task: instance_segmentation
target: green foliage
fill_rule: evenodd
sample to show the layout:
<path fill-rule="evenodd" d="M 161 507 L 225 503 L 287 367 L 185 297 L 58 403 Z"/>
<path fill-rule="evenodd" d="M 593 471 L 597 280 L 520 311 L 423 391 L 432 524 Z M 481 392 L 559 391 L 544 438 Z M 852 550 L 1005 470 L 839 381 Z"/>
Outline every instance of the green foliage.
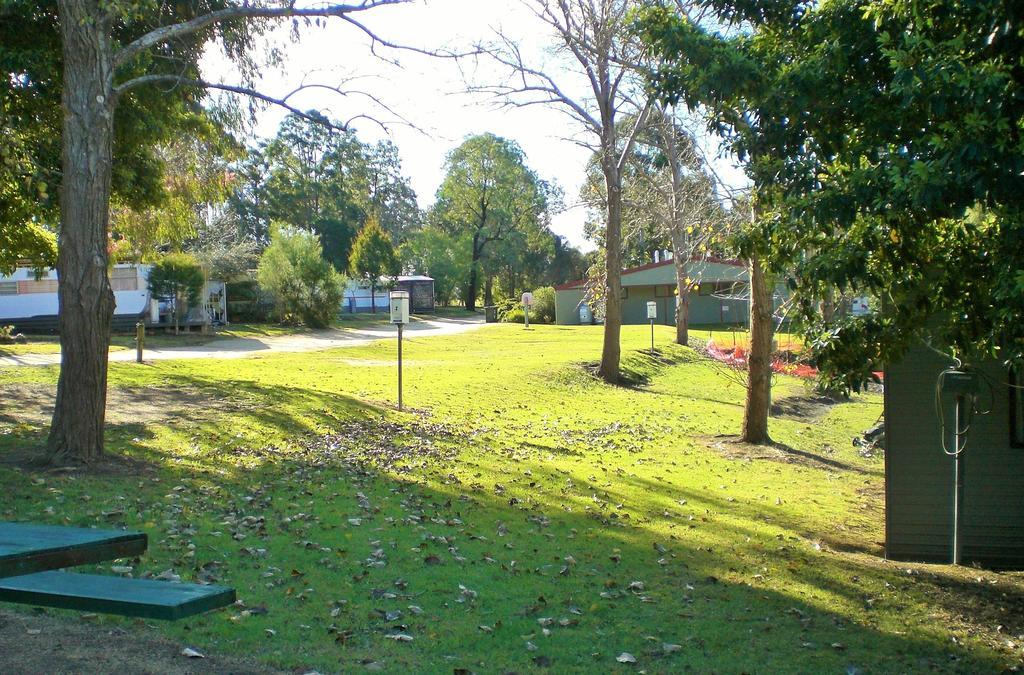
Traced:
<path fill-rule="evenodd" d="M 182 313 L 187 306 L 193 306 L 198 303 L 205 283 L 205 276 L 201 266 L 194 256 L 184 253 L 173 253 L 162 256 L 154 262 L 148 277 L 148 287 L 153 296 L 172 301 L 176 327 L 180 321 Z"/>
<path fill-rule="evenodd" d="M 522 324 L 525 320 L 525 313 L 521 304 L 516 304 L 510 301 L 508 301 L 499 307 L 499 317 L 502 322 L 511 323 L 517 323 Z"/>
<path fill-rule="evenodd" d="M 10 269 L 13 261 L 23 257 L 46 265 L 54 263 L 53 237 L 45 233 L 57 231 L 61 172 L 63 58 L 57 3 L 7 0 L 0 4 L 0 114 L 0 268 Z M 188 172 L 177 171 L 163 154 L 170 144 L 193 138 L 220 139 L 223 131 L 214 114 L 203 109 L 194 90 L 176 86 L 157 95 L 153 90 L 130 90 L 122 96 L 117 107 L 113 155 L 113 180 L 114 224 L 118 227 L 119 214 L 136 211 L 146 218 L 121 220 L 121 228 L 151 231 L 170 224 L 166 213 L 158 218 L 154 211 L 169 210 L 180 224 L 182 209 L 176 202 L 175 176 L 192 178 Z M 217 29 L 209 28 L 166 44 L 158 58 L 146 53 L 120 70 L 119 77 L 127 78 L 146 72 L 194 76 L 204 44 L 213 37 Z M 152 7 L 111 5 L 112 32 L 116 41 L 125 44 L 153 28 L 158 14 Z M 173 23 L 227 5 L 219 0 L 204 0 L 193 3 L 179 3 L 161 10 L 160 19 Z M 231 52 L 259 29 L 255 24 L 241 31 L 238 25 L 217 32 Z M 147 243 L 162 238 L 146 236 L 148 254 L 155 249 Z"/>
<path fill-rule="evenodd" d="M 468 307 L 475 303 L 482 276 L 508 275 L 513 288 L 518 286 L 524 271 L 550 260 L 554 250 L 553 237 L 548 227 L 551 207 L 560 198 L 557 189 L 543 181 L 525 164 L 525 157 L 520 147 L 512 141 L 488 133 L 468 138 L 448 155 L 444 177 L 429 221 L 453 239 L 463 242 L 468 248 L 463 255 L 470 261 L 469 275 L 461 289 Z"/>
<path fill-rule="evenodd" d="M 353 274 L 369 283 L 372 290 L 376 289 L 382 276 L 397 276 L 400 272 L 400 265 L 390 238 L 380 225 L 379 220 L 375 217 L 371 216 L 361 230 L 353 245 L 348 267 Z"/>
<path fill-rule="evenodd" d="M 251 149 L 239 168 L 237 185 L 227 203 L 249 237 L 263 245 L 268 241 L 270 222 L 284 223 L 318 233 L 326 256 L 339 271 L 346 271 L 355 237 L 371 213 L 375 215 L 396 246 L 419 226 L 420 216 L 414 192 L 402 172 L 397 149 L 390 141 L 371 145 L 362 143 L 353 132 L 343 132 L 328 126 L 332 122 L 313 110 L 311 116 L 321 121 L 315 122 L 291 114 L 283 120 L 275 137 L 260 147 Z"/>
<path fill-rule="evenodd" d="M 535 289 L 533 293 L 534 304 L 530 312 L 531 322 L 551 324 L 555 323 L 555 292 L 554 288 L 549 286 Z"/>
<path fill-rule="evenodd" d="M 151 293 L 156 297 L 174 300 L 179 299 L 193 305 L 198 302 L 205 282 L 202 268 L 194 256 L 184 253 L 174 253 L 163 256 L 154 262 L 148 278 L 148 286 Z"/>
<path fill-rule="evenodd" d="M 776 270 L 789 270 L 803 327 L 831 384 L 856 388 L 873 366 L 900 358 L 908 346 L 923 340 L 968 360 L 997 357 L 1009 361 L 1024 360 L 1024 299 L 1016 280 L 1024 266 L 1024 96 L 1019 71 L 1024 52 L 1016 16 L 1008 4 L 991 0 L 976 2 L 903 3 L 875 0 L 866 4 L 843 0 L 787 13 L 753 14 L 752 31 L 723 38 L 665 8 L 647 9 L 640 24 L 645 39 L 665 62 L 652 77 L 652 83 L 665 99 L 704 104 L 712 111 L 712 128 L 726 136 L 748 163 L 748 172 L 756 184 L 763 217 L 742 246 L 770 251 Z M 872 316 L 829 323 L 817 310 L 818 301 L 834 290 L 884 298 Z M 729 2 L 732 11 L 749 14 L 749 3 Z"/>
<path fill-rule="evenodd" d="M 448 305 L 455 301 L 464 286 L 468 282 L 471 265 L 471 259 L 467 252 L 471 245 L 471 240 L 467 235 L 458 236 L 447 233 L 438 226 L 429 225 L 412 234 L 402 247 L 401 256 L 411 270 L 425 274 L 434 279 L 435 298 L 439 304 Z"/>
<path fill-rule="evenodd" d="M 328 261 L 323 258 L 321 246 L 316 234 L 283 226 L 275 226 L 271 231 L 271 242 L 260 259 L 257 275 L 260 286 L 274 296 L 275 310 L 282 321 L 292 323 L 301 322 L 310 327 L 321 328 L 329 326 L 338 313 L 343 293 L 343 279 Z"/>
<path fill-rule="evenodd" d="M 178 250 L 195 237 L 206 220 L 206 206 L 222 204 L 229 193 L 228 161 L 239 154 L 240 149 L 218 124 L 203 119 L 203 124 L 195 124 L 191 135 L 185 135 L 155 149 L 154 159 L 159 163 L 164 187 L 151 205 L 134 207 L 120 199 L 115 199 L 111 209 L 111 231 L 121 260 L 141 261 L 149 259 L 166 249 Z"/>

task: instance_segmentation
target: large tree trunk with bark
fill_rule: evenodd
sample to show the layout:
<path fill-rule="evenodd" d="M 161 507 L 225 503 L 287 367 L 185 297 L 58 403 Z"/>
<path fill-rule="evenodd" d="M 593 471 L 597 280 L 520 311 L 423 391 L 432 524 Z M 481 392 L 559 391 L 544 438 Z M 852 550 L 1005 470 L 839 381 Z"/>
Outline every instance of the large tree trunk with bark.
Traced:
<path fill-rule="evenodd" d="M 107 247 L 113 128 L 112 49 L 109 39 L 110 26 L 96 3 L 85 0 L 61 0 L 59 6 L 64 58 L 61 211 L 57 265 L 61 364 L 55 407 L 48 442 L 49 461 L 56 463 L 70 462 L 87 463 L 96 459 L 103 453 L 108 347 L 115 299 L 109 283 Z"/>
<path fill-rule="evenodd" d="M 773 320 L 773 290 L 771 282 L 760 259 L 755 257 L 750 260 L 750 351 L 748 357 L 748 385 L 741 440 L 748 443 L 767 444 L 771 442 L 768 432 L 771 382 L 771 351 L 774 325 Z"/>
<path fill-rule="evenodd" d="M 602 356 L 599 373 L 606 382 L 614 384 L 620 380 L 620 359 L 621 353 L 620 340 L 622 317 L 621 278 L 621 227 L 622 205 L 621 182 L 617 168 L 614 164 L 614 152 L 605 151 L 604 168 L 607 198 L 606 253 L 606 301 Z"/>

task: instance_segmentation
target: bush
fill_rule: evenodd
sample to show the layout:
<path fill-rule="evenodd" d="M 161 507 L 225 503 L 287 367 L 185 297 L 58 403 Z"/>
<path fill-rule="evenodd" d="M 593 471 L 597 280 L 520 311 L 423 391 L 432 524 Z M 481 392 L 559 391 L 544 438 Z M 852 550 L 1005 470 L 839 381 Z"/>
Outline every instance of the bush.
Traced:
<path fill-rule="evenodd" d="M 500 313 L 500 320 L 503 322 L 518 323 L 524 323 L 525 318 L 523 308 L 520 306 L 511 306 L 502 313 Z"/>
<path fill-rule="evenodd" d="M 148 276 L 148 287 L 153 296 L 171 301 L 176 333 L 182 316 L 187 313 L 189 307 L 198 305 L 205 282 L 205 278 L 201 265 L 194 256 L 184 253 L 171 253 L 162 257 L 153 264 Z"/>
<path fill-rule="evenodd" d="M 553 287 L 542 287 L 533 291 L 534 303 L 530 311 L 530 323 L 550 324 L 555 322 L 555 293 Z M 514 323 L 525 323 L 524 312 L 520 298 L 503 300 L 498 303 L 498 314 L 500 321 Z"/>
<path fill-rule="evenodd" d="M 531 318 L 531 322 L 553 324 L 555 321 L 555 291 L 553 287 L 548 286 L 539 288 L 533 291 L 534 303 L 530 313 Z"/>
<path fill-rule="evenodd" d="M 258 280 L 261 287 L 273 296 L 276 313 L 283 322 L 294 323 L 300 322 L 312 327 L 327 327 L 338 314 L 343 292 L 342 278 L 328 261 L 323 258 L 321 245 L 318 237 L 313 233 L 285 227 L 274 227 L 270 244 L 261 257 L 258 269 Z"/>
<path fill-rule="evenodd" d="M 253 278 L 226 283 L 228 319 L 234 322 L 245 322 L 262 323 L 270 320 L 274 309 L 273 298 L 263 291 Z"/>

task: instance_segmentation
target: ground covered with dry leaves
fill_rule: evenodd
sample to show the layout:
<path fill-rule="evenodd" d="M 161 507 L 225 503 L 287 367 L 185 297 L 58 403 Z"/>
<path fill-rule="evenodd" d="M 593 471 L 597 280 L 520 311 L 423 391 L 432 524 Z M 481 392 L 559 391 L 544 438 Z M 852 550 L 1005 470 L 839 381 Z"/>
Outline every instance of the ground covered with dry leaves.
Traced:
<path fill-rule="evenodd" d="M 881 408 L 877 393 L 839 402 L 817 398 L 804 382 L 781 375 L 776 381 L 772 448 L 736 444 L 744 394 L 733 373 L 689 349 L 670 345 L 670 329 L 659 327 L 659 353 L 645 355 L 648 327 L 623 329 L 628 386 L 610 387 L 591 376 L 589 362 L 600 351 L 600 327 L 498 326 L 456 337 L 410 339 L 406 345 L 406 412 L 395 410 L 395 344 L 241 360 L 114 365 L 111 370 L 110 458 L 97 468 L 36 469 L 29 463 L 45 438 L 45 407 L 56 378 L 55 368 L 0 369 L 0 518 L 145 530 L 152 544 L 145 557 L 97 566 L 95 572 L 233 585 L 239 605 L 171 625 L 5 605 L 0 611 L 0 651 L 28 646 L 53 660 L 17 661 L 26 670 L 197 672 L 253 671 L 386 672 L 818 672 L 995 671 L 1023 667 L 1024 576 L 976 569 L 890 563 L 883 560 L 882 457 L 855 448 L 851 440 L 876 422 Z M 86 648 L 103 644 L 102 659 Z"/>

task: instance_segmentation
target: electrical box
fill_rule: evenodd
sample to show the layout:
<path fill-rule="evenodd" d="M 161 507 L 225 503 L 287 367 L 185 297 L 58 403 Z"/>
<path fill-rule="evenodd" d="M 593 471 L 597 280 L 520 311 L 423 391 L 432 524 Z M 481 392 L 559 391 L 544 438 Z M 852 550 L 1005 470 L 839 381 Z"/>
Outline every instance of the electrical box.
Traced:
<path fill-rule="evenodd" d="M 521 297 L 522 305 L 525 307 L 531 307 L 534 303 L 533 294 L 529 292 L 524 292 Z"/>
<path fill-rule="evenodd" d="M 979 383 L 977 373 L 965 370 L 946 370 L 941 373 L 939 386 L 941 394 L 946 394 L 954 396 L 973 396 L 977 394 L 979 390 Z"/>
<path fill-rule="evenodd" d="M 391 291 L 389 295 L 390 305 L 390 319 L 392 324 L 405 324 L 409 323 L 409 315 L 410 297 L 408 291 Z"/>
<path fill-rule="evenodd" d="M 647 315 L 647 319 L 657 319 L 657 303 L 654 301 L 649 301 L 646 303 Z"/>

